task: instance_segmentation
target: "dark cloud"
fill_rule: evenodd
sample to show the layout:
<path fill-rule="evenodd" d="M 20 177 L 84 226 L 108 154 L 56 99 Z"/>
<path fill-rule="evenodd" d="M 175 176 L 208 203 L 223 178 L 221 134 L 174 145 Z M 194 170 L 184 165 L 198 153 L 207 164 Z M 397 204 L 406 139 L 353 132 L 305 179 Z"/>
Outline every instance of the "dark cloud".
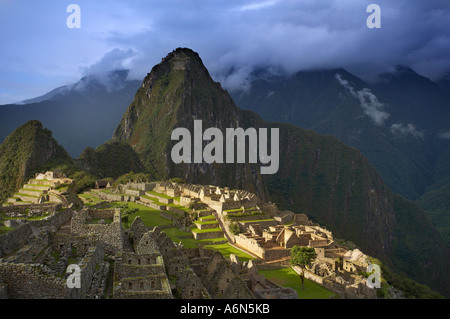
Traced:
<path fill-rule="evenodd" d="M 141 76 L 166 53 L 179 46 L 189 47 L 198 52 L 215 78 L 229 88 L 241 86 L 245 87 L 250 73 L 256 68 L 270 67 L 290 73 L 307 69 L 343 67 L 363 78 L 370 79 L 376 74 L 389 70 L 392 66 L 400 64 L 409 66 L 425 76 L 437 78 L 450 68 L 450 2 L 438 0 L 424 1 L 399 0 L 395 1 L 377 1 L 381 9 L 382 28 L 370 30 L 365 24 L 369 15 L 366 11 L 367 6 L 375 1 L 257 1 L 253 2 L 231 1 L 206 2 L 202 1 L 175 1 L 157 8 L 151 15 L 154 28 L 131 36 L 112 35 L 109 40 L 115 43 L 132 45 L 140 54 L 133 63 L 135 67 L 134 74 Z"/>
<path fill-rule="evenodd" d="M 388 70 L 395 65 L 406 65 L 423 75 L 435 79 L 450 69 L 450 0 L 349 0 L 345 1 L 329 0 L 266 0 L 258 1 L 224 0 L 211 1 L 201 0 L 131 1 L 94 1 L 78 0 L 82 13 L 82 27 L 79 31 L 68 30 L 57 13 L 61 11 L 64 19 L 66 11 L 56 6 L 54 1 L 32 2 L 25 6 L 43 21 L 49 21 L 12 36 L 4 30 L 13 30 L 24 5 L 4 16 L 0 13 L 0 21 L 6 21 L 1 36 L 10 44 L 0 55 L 0 62 L 1 72 L 16 72 L 20 68 L 38 73 L 44 70 L 58 70 L 58 79 L 65 73 L 73 77 L 74 67 L 87 66 L 94 72 L 127 61 L 132 77 L 140 79 L 169 52 L 178 47 L 189 47 L 198 52 L 214 78 L 229 88 L 246 86 L 251 72 L 256 68 L 266 68 L 289 73 L 307 69 L 343 67 L 365 79 L 371 79 L 374 75 Z M 365 9 L 372 3 L 378 4 L 381 9 L 381 29 L 369 29 L 366 25 L 368 14 Z M 19 6 L 19 2 L 5 0 L 10 7 Z M 43 41 L 59 45 L 47 46 L 39 44 Z M 41 18 L 51 11 L 51 16 Z"/>

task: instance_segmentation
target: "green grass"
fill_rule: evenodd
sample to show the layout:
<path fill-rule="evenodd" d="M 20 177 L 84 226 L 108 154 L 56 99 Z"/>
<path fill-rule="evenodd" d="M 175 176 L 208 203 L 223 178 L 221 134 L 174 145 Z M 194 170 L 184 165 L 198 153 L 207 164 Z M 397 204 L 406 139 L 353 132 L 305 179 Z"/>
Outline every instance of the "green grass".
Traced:
<path fill-rule="evenodd" d="M 205 229 L 201 230 L 197 228 L 193 228 L 192 231 L 197 233 L 201 233 L 212 232 L 222 231 L 223 230 L 219 227 L 215 228 L 209 229 Z"/>
<path fill-rule="evenodd" d="M 207 215 L 209 216 L 205 216 L 198 219 L 205 220 L 213 220 L 215 221 L 216 219 L 214 215 Z"/>
<path fill-rule="evenodd" d="M 22 188 L 22 190 L 29 191 L 30 192 L 39 193 L 39 194 L 43 192 L 42 190 L 28 189 Z"/>
<path fill-rule="evenodd" d="M 118 207 L 127 203 L 129 208 L 136 208 L 140 210 L 139 211 L 128 215 L 128 224 L 124 224 L 124 228 L 129 228 L 135 217 L 139 216 L 147 227 L 152 227 L 164 225 L 169 225 L 173 223 L 169 220 L 160 216 L 160 211 L 144 205 L 136 203 L 130 202 L 113 202 L 107 207 L 111 208 Z"/>
<path fill-rule="evenodd" d="M 31 186 L 46 187 L 52 188 L 53 186 L 49 184 L 25 184 Z"/>
<path fill-rule="evenodd" d="M 172 224 L 172 221 L 160 216 L 160 211 L 144 205 L 130 202 L 128 205 L 129 208 L 138 208 L 139 210 L 138 212 L 130 214 L 128 218 L 131 226 L 132 221 L 138 216 L 139 216 L 147 227 L 152 227 L 164 225 L 168 225 Z"/>
<path fill-rule="evenodd" d="M 95 206 L 95 205 L 100 203 L 103 202 L 99 197 L 93 194 L 87 193 L 82 193 L 84 194 L 79 194 L 78 196 L 87 200 L 87 202 L 83 203 L 87 206 Z"/>
<path fill-rule="evenodd" d="M 189 238 L 179 238 L 182 237 L 191 236 L 193 235 L 189 232 L 185 232 L 180 230 L 175 227 L 170 227 L 172 228 L 166 228 L 161 230 L 166 233 L 173 242 L 182 242 L 185 248 L 196 248 L 199 241 L 195 240 L 193 237 Z"/>
<path fill-rule="evenodd" d="M 230 213 L 237 212 L 241 212 L 243 211 L 242 208 L 240 208 L 236 209 L 224 210 L 224 212 Z"/>
<path fill-rule="evenodd" d="M 230 255 L 230 254 L 234 254 L 238 257 L 240 261 L 246 261 L 250 260 L 255 259 L 255 258 L 248 254 L 232 246 L 228 243 L 223 243 L 225 244 L 209 245 L 205 245 L 204 247 L 206 248 L 215 250 L 220 252 L 224 257 L 228 259 Z"/>
<path fill-rule="evenodd" d="M 0 227 L 0 235 L 8 232 L 12 230 L 14 228 L 10 228 L 2 225 Z"/>
<path fill-rule="evenodd" d="M 171 197 L 167 195 L 153 191 L 147 191 L 146 193 L 152 194 L 153 195 L 158 196 L 162 198 L 169 199 L 174 199 L 174 197 Z M 178 199 L 179 201 L 179 196 Z"/>
<path fill-rule="evenodd" d="M 242 220 L 244 221 L 239 220 L 238 222 L 243 223 L 256 223 L 268 221 L 274 221 L 274 219 L 272 218 L 268 219 L 256 220 Z"/>
<path fill-rule="evenodd" d="M 217 242 L 222 243 L 227 240 L 225 237 L 221 237 L 217 238 L 203 239 L 199 239 L 196 241 L 200 244 L 205 245 L 215 245 L 216 243 Z"/>
<path fill-rule="evenodd" d="M 13 195 L 15 196 L 13 197 L 28 197 L 35 198 L 39 198 L 39 196 L 33 195 L 23 194 L 17 193 Z"/>
<path fill-rule="evenodd" d="M 165 204 L 163 205 L 170 206 L 176 208 L 177 208 L 184 211 L 190 213 L 188 212 L 192 212 L 190 211 L 192 210 L 187 207 L 181 205 L 177 205 L 177 204 L 172 203 L 170 204 Z"/>
<path fill-rule="evenodd" d="M 112 195 L 125 196 L 131 196 L 127 194 L 115 193 L 110 189 L 104 189 L 99 192 L 101 192 Z"/>
<path fill-rule="evenodd" d="M 330 299 L 331 296 L 337 297 L 334 293 L 314 282 L 305 278 L 304 283 L 304 290 L 302 289 L 301 284 L 301 280 L 298 274 L 291 268 L 283 268 L 278 270 L 260 270 L 259 273 L 264 275 L 267 279 L 283 287 L 289 287 L 297 291 L 298 297 L 300 299 Z"/>
<path fill-rule="evenodd" d="M 215 220 L 211 221 L 196 221 L 196 223 L 202 225 L 212 224 L 216 224 L 219 223 Z"/>

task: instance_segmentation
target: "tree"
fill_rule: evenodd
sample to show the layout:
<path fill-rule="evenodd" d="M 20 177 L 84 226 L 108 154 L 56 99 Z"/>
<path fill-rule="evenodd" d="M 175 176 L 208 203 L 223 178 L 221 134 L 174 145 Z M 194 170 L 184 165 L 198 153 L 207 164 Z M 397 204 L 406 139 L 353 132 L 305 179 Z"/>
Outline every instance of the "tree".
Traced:
<path fill-rule="evenodd" d="M 291 250 L 291 257 L 290 262 L 292 266 L 299 266 L 301 270 L 301 274 L 300 275 L 302 283 L 302 290 L 304 290 L 304 272 L 306 268 L 306 266 L 308 266 L 314 261 L 317 256 L 317 255 L 314 248 L 310 247 L 306 247 L 294 246 Z"/>

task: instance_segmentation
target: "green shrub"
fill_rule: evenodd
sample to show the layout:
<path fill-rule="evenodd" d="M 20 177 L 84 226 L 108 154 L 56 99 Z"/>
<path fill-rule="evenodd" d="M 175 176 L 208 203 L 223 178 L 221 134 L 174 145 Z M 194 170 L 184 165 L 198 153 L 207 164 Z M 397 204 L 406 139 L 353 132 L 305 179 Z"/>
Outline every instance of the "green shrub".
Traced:
<path fill-rule="evenodd" d="M 238 224 L 236 222 L 232 222 L 229 226 L 229 228 L 230 232 L 234 235 L 238 235 L 240 232 L 240 228 Z"/>

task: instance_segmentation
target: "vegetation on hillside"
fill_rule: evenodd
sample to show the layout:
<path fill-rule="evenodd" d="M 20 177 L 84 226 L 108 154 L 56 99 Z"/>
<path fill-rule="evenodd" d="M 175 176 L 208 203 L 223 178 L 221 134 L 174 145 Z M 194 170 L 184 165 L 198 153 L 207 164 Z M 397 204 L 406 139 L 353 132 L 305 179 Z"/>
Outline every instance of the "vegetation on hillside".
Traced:
<path fill-rule="evenodd" d="M 12 132 L 0 145 L 0 203 L 4 201 L 23 185 L 28 179 L 34 177 L 35 173 L 39 172 L 46 167 L 58 165 L 64 163 L 70 163 L 71 159 L 65 150 L 53 139 L 51 131 L 45 129 L 39 121 L 29 121 Z"/>

